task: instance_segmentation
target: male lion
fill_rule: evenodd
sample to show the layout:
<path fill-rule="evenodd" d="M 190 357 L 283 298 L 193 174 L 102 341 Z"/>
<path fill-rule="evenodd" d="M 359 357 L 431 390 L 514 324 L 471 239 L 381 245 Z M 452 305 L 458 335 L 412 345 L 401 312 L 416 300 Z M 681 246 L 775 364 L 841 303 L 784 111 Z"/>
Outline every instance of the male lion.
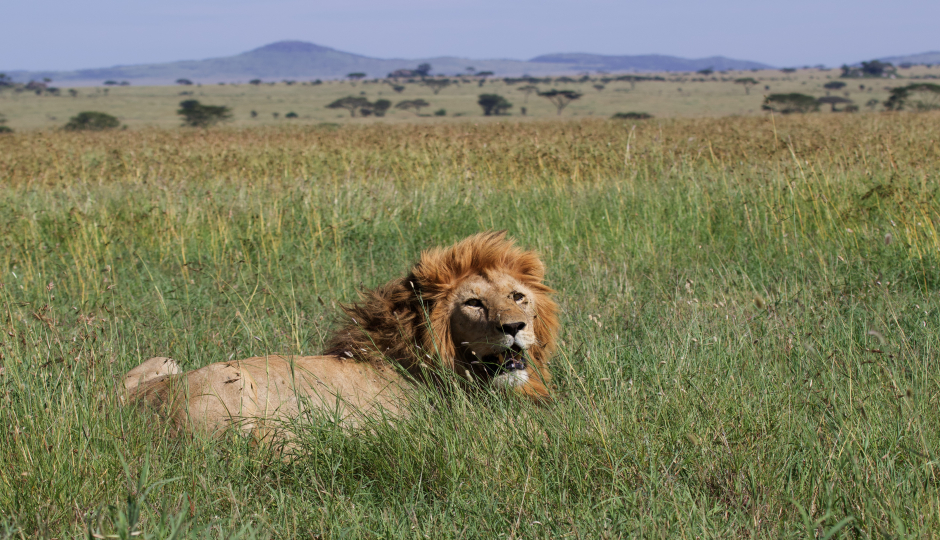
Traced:
<path fill-rule="evenodd" d="M 217 363 L 184 373 L 171 358 L 150 358 L 126 374 L 124 382 L 127 398 L 151 404 L 168 416 L 175 428 L 217 434 L 233 426 L 257 436 L 267 420 L 286 420 L 311 407 L 336 416 L 349 424 L 363 415 L 402 415 L 415 382 L 434 383 L 442 381 L 441 370 L 453 370 L 468 386 L 476 383 L 509 389 L 539 403 L 549 398 L 547 361 L 553 350 L 558 327 L 557 306 L 549 296 L 552 290 L 542 283 L 545 270 L 536 253 L 515 247 L 502 231 L 473 235 L 448 248 L 425 251 L 407 276 L 362 293 L 361 301 L 344 307 L 342 327 L 331 337 L 322 356 L 267 356 Z"/>

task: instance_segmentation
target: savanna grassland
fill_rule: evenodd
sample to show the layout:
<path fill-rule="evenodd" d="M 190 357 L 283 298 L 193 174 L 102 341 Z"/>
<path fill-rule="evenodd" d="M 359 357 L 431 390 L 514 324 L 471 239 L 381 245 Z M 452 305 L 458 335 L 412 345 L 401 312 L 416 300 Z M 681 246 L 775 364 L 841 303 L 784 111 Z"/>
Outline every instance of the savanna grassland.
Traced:
<path fill-rule="evenodd" d="M 220 85 L 78 87 L 74 97 L 68 93 L 68 83 L 52 81 L 50 85 L 60 87 L 60 96 L 0 90 L 0 113 L 8 119 L 8 127 L 17 130 L 61 128 L 70 118 L 83 111 L 97 111 L 112 115 L 128 128 L 177 127 L 182 122 L 176 112 L 181 101 L 195 99 L 204 104 L 229 107 L 232 111 L 231 127 L 310 125 L 325 123 L 368 125 L 379 123 L 447 123 L 464 116 L 479 121 L 496 121 L 491 117 L 484 117 L 477 101 L 480 94 L 500 94 L 514 105 L 506 112 L 516 121 L 545 119 L 558 117 L 556 107 L 546 99 L 519 90 L 529 83 L 497 78 L 482 81 L 473 77 L 450 77 L 451 84 L 436 93 L 418 79 L 381 79 L 356 81 L 327 81 L 313 86 L 309 81 L 266 81 L 258 86 L 245 83 Z M 607 118 L 618 112 L 644 112 L 659 117 L 707 117 L 759 115 L 766 94 L 798 92 L 818 97 L 830 95 L 851 99 L 861 110 L 869 110 L 866 103 L 884 101 L 893 87 L 903 86 L 920 79 L 940 77 L 940 66 L 916 66 L 898 71 L 899 79 L 840 79 L 839 69 L 801 69 L 791 73 L 774 70 L 722 72 L 706 75 L 695 73 L 654 73 L 641 75 L 661 79 L 633 82 L 613 80 L 618 74 L 592 74 L 585 79 L 577 76 L 535 83 L 539 91 L 573 90 L 584 96 L 570 104 L 560 115 L 569 118 L 598 117 Z M 348 111 L 326 108 L 329 103 L 348 96 L 363 97 L 373 102 L 384 98 L 396 104 L 402 101 L 422 99 L 430 104 L 418 112 L 391 108 L 384 117 L 352 117 Z M 827 90 L 823 85 L 840 80 L 847 84 L 840 90 Z M 733 81 L 752 77 L 758 84 L 746 87 Z M 820 114 L 831 114 L 827 105 Z M 433 114 L 443 110 L 443 117 Z"/>
<path fill-rule="evenodd" d="M 778 117 L 555 121 L 191 129 L 145 129 L 96 133 L 29 131 L 0 136 L 0 538 L 480 538 L 803 538 L 930 538 L 940 529 L 938 315 L 940 116 L 932 112 Z M 172 356 L 186 368 L 266 352 L 316 354 L 329 332 L 336 303 L 356 299 L 356 291 L 401 275 L 422 249 L 488 229 L 506 229 L 520 244 L 541 252 L 563 313 L 560 349 L 552 364 L 556 402 L 539 410 L 500 395 L 470 399 L 458 394 L 417 401 L 409 419 L 348 430 L 321 420 L 302 424 L 297 458 L 290 460 L 233 435 L 220 441 L 168 436 L 168 428 L 135 408 L 121 407 L 113 385 L 118 376 L 152 355 Z"/>

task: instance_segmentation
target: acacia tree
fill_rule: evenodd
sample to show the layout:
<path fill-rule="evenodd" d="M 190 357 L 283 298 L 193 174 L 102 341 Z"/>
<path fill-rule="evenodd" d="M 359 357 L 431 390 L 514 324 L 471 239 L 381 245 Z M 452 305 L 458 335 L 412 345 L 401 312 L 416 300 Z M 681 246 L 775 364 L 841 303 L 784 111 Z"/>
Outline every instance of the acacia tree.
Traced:
<path fill-rule="evenodd" d="M 440 91 L 450 85 L 451 83 L 450 79 L 444 78 L 427 78 L 422 81 L 422 84 L 429 87 L 436 96 Z"/>
<path fill-rule="evenodd" d="M 812 96 L 799 93 L 791 93 L 787 94 L 772 94 L 766 97 L 761 109 L 784 114 L 813 112 L 819 110 L 819 102 Z"/>
<path fill-rule="evenodd" d="M 560 115 L 565 107 L 566 107 L 573 101 L 581 98 L 583 94 L 577 92 L 572 90 L 561 90 L 554 89 L 544 92 L 539 92 L 538 95 L 547 99 L 555 105 L 557 110 L 557 114 Z"/>
<path fill-rule="evenodd" d="M 496 115 L 501 115 L 507 112 L 513 105 L 501 95 L 495 94 L 481 94 L 478 99 L 478 103 L 482 108 L 485 116 Z"/>
<path fill-rule="evenodd" d="M 835 105 L 844 104 L 849 105 L 854 102 L 850 99 L 838 96 L 825 96 L 818 99 L 818 103 L 823 104 L 829 104 L 831 108 L 830 111 L 833 112 L 839 112 Z"/>
<path fill-rule="evenodd" d="M 203 105 L 197 100 L 187 100 L 180 103 L 180 108 L 176 113 L 183 117 L 183 125 L 193 127 L 207 127 L 230 119 L 232 115 L 231 109 L 226 106 L 219 106 Z"/>
<path fill-rule="evenodd" d="M 749 89 L 751 86 L 755 86 L 759 83 L 756 79 L 749 77 L 745 78 L 739 78 L 734 81 L 736 85 L 737 84 L 744 86 L 746 95 L 749 95 Z"/>
<path fill-rule="evenodd" d="M 412 110 L 416 115 L 420 116 L 420 109 L 430 106 L 428 102 L 422 99 L 416 99 L 414 100 L 410 100 L 402 101 L 395 105 L 395 108 L 403 110 Z"/>
<path fill-rule="evenodd" d="M 414 72 L 421 77 L 427 77 L 430 73 L 432 66 L 428 63 L 423 63 L 418 65 Z"/>
<path fill-rule="evenodd" d="M 338 99 L 326 106 L 326 108 L 337 109 L 345 109 L 349 111 L 352 117 L 355 117 L 357 113 L 371 105 L 367 98 L 352 96 Z"/>
<path fill-rule="evenodd" d="M 539 88 L 534 85 L 530 84 L 521 87 L 516 90 L 523 92 L 525 96 L 524 101 L 526 104 L 530 94 L 539 92 Z"/>
<path fill-rule="evenodd" d="M 838 90 L 845 87 L 846 83 L 842 81 L 831 81 L 823 85 L 823 88 L 830 90 Z"/>
<path fill-rule="evenodd" d="M 940 109 L 940 85 L 932 83 L 915 83 L 905 86 L 892 89 L 889 97 L 884 103 L 885 109 L 898 111 L 906 109 L 911 109 L 917 111 L 937 110 Z"/>

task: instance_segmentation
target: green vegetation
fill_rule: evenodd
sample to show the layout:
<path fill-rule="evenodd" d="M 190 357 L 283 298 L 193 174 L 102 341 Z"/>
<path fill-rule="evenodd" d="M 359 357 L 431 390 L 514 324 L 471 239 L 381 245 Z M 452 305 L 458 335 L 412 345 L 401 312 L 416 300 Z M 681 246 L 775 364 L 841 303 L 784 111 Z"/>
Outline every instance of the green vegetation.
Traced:
<path fill-rule="evenodd" d="M 389 108 L 383 120 L 374 114 L 353 116 L 347 110 L 326 108 L 331 103 L 348 96 L 362 97 L 372 103 L 384 98 L 397 103 L 403 100 L 423 100 L 433 105 L 431 111 L 446 108 L 448 117 L 420 114 L 426 123 L 450 122 L 459 117 L 480 116 L 479 93 L 501 94 L 517 106 L 525 106 L 527 115 L 513 114 L 513 121 L 530 121 L 557 116 L 558 106 L 546 99 L 528 99 L 538 91 L 569 90 L 583 95 L 564 109 L 563 115 L 580 118 L 592 116 L 606 119 L 620 111 L 646 111 L 658 118 L 760 115 L 765 92 L 748 92 L 752 88 L 765 88 L 767 94 L 796 92 L 817 97 L 838 93 L 825 86 L 842 80 L 848 84 L 837 92 L 849 91 L 860 106 L 872 100 L 882 102 L 890 98 L 891 89 L 922 82 L 938 82 L 940 67 L 914 66 L 895 79 L 859 80 L 863 85 L 839 78 L 840 70 L 802 69 L 786 75 L 777 70 L 738 72 L 717 72 L 706 78 L 693 73 L 634 75 L 604 74 L 576 77 L 509 77 L 482 79 L 466 75 L 447 78 L 451 84 L 437 94 L 415 74 L 395 79 L 362 79 L 354 84 L 349 80 L 264 82 L 257 78 L 256 84 L 241 84 L 146 87 L 122 86 L 85 88 L 73 94 L 63 88 L 60 97 L 50 92 L 48 83 L 39 80 L 28 84 L 0 81 L 0 109 L 9 117 L 9 126 L 15 130 L 58 129 L 65 120 L 82 111 L 105 111 L 119 118 L 130 130 L 151 127 L 175 128 L 180 121 L 174 113 L 181 99 L 197 99 L 202 103 L 220 103 L 240 112 L 229 120 L 232 127 L 274 125 L 273 112 L 295 111 L 299 116 L 295 123 L 313 126 L 325 122 L 365 125 L 376 122 L 399 123 L 415 122 L 414 109 Z M 508 121 L 506 116 L 492 116 L 480 121 Z M 754 79 L 758 85 L 736 83 L 737 79 Z M 252 109 L 259 113 L 253 121 L 248 112 Z M 477 89 L 477 82 L 484 81 L 486 90 Z M 605 87 L 600 93 L 593 87 L 599 84 Z M 523 103 L 512 98 L 524 94 Z"/>
<path fill-rule="evenodd" d="M 940 109 L 940 85 L 931 83 L 915 83 L 906 86 L 892 89 L 889 99 L 885 101 L 884 105 L 887 110 L 894 110 L 898 111 L 907 109 L 918 111 L 928 111 Z"/>
<path fill-rule="evenodd" d="M 119 119 L 106 113 L 90 111 L 80 113 L 73 117 L 64 125 L 64 129 L 70 131 L 99 131 L 113 129 L 119 127 L 120 123 Z"/>
<path fill-rule="evenodd" d="M 771 94 L 764 99 L 764 103 L 762 109 L 783 114 L 804 113 L 818 111 L 820 103 L 817 99 L 809 95 L 798 93 L 790 93 L 786 94 Z"/>
<path fill-rule="evenodd" d="M 739 84 L 745 87 L 745 94 L 749 95 L 749 91 L 751 86 L 755 86 L 759 84 L 757 80 L 752 77 L 744 77 L 735 79 L 735 84 Z"/>
<path fill-rule="evenodd" d="M 653 118 L 653 115 L 645 112 L 632 112 L 624 112 L 616 113 L 610 118 L 615 119 L 622 119 L 643 120 Z"/>
<path fill-rule="evenodd" d="M 255 538 L 514 538 L 673 537 L 677 538 L 930 537 L 940 526 L 938 355 L 940 348 L 940 219 L 937 114 L 819 115 L 653 121 L 633 123 L 598 120 L 348 126 L 141 130 L 94 133 L 16 131 L 3 139 L 0 192 L 0 534 L 10 538 L 70 538 L 141 533 L 140 538 Z M 562 310 L 564 329 L 553 365 L 556 402 L 541 410 L 498 396 L 467 399 L 459 394 L 417 403 L 410 419 L 347 431 L 320 419 L 301 427 L 298 456 L 290 462 L 237 436 L 217 441 L 169 436 L 165 425 L 147 412 L 119 406 L 114 379 L 150 355 L 171 355 L 187 368 L 265 352 L 314 353 L 320 349 L 337 303 L 356 299 L 356 291 L 401 275 L 421 250 L 482 230 L 506 228 L 524 246 L 540 250 Z"/>
<path fill-rule="evenodd" d="M 539 92 L 538 95 L 545 98 L 551 102 L 556 108 L 558 115 L 561 115 L 562 111 L 572 102 L 581 98 L 584 94 L 571 90 L 561 90 L 554 89 L 543 92 Z"/>
<path fill-rule="evenodd" d="M 482 108 L 484 116 L 499 115 L 507 114 L 509 109 L 513 106 L 505 97 L 497 94 L 481 94 L 478 98 L 478 105 Z"/>
<path fill-rule="evenodd" d="M 197 100 L 185 100 L 179 104 L 179 108 L 176 113 L 183 117 L 183 125 L 191 127 L 201 127 L 205 128 L 229 120 L 232 115 L 231 109 L 226 106 L 221 106 L 203 105 Z"/>

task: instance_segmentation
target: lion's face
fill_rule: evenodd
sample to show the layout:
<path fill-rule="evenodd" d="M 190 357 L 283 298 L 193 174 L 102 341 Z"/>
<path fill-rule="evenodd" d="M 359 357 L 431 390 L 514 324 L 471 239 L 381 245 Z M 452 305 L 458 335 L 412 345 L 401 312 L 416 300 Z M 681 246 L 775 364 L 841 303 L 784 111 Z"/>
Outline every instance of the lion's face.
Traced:
<path fill-rule="evenodd" d="M 525 385 L 531 377 L 540 377 L 540 372 L 529 365 L 528 351 L 536 342 L 535 324 L 537 295 L 522 283 L 507 274 L 494 272 L 487 275 L 472 275 L 459 284 L 452 297 L 451 334 L 456 349 L 455 368 L 499 387 L 515 387 Z"/>

